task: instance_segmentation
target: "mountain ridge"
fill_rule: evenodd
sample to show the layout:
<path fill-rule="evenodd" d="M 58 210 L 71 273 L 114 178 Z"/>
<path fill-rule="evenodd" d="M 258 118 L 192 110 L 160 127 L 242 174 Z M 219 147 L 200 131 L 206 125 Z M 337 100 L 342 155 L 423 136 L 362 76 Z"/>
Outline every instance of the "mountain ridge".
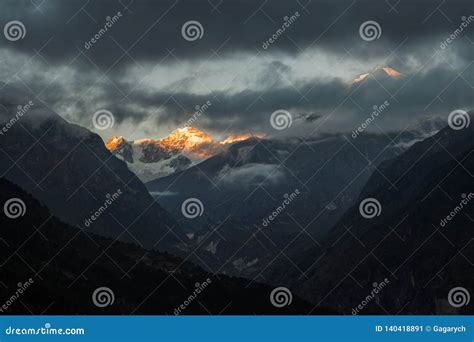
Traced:
<path fill-rule="evenodd" d="M 274 269 L 268 277 L 273 277 L 293 288 L 302 296 L 321 305 L 339 309 L 348 314 L 356 307 L 372 289 L 371 283 L 378 283 L 387 277 L 391 283 L 362 313 L 369 314 L 389 313 L 424 314 L 470 313 L 473 304 L 458 308 L 450 306 L 447 299 L 449 290 L 460 285 L 471 290 L 474 285 L 468 271 L 473 269 L 474 253 L 470 246 L 474 240 L 472 231 L 473 203 L 468 202 L 454 218 L 443 223 L 442 219 L 473 194 L 472 179 L 474 174 L 473 143 L 474 128 L 470 126 L 458 131 L 447 127 L 433 136 L 415 144 L 406 152 L 380 165 L 380 173 L 374 173 L 362 190 L 356 204 L 349 209 L 331 230 L 320 248 L 308 248 L 293 260 L 305 273 L 307 277 L 304 281 L 294 282 L 295 272 L 283 276 Z M 366 199 L 380 203 L 373 218 L 367 219 L 362 215 L 360 204 Z M 321 289 L 314 293 L 313 288 Z"/>
<path fill-rule="evenodd" d="M 1 297 L 3 303 L 10 303 L 2 308 L 2 314 L 25 314 L 26 310 L 33 314 L 114 314 L 160 314 L 165 315 L 188 314 L 283 314 L 308 312 L 312 306 L 295 295 L 292 306 L 284 308 L 275 308 L 270 301 L 271 288 L 266 285 L 248 282 L 242 279 L 213 275 L 186 261 L 167 253 L 142 249 L 136 245 L 106 238 L 69 226 L 52 215 L 47 208 L 18 186 L 0 177 L 0 203 L 5 203 L 11 198 L 22 199 L 26 209 L 21 216 L 12 219 L 0 214 L 1 229 L 0 234 L 0 263 L 3 275 Z M 105 286 L 114 297 L 109 306 L 99 307 L 92 298 L 94 291 Z M 184 309 L 177 310 L 194 292 L 199 283 L 206 283 L 206 288 L 201 290 L 196 300 L 189 302 Z M 28 288 L 23 290 L 17 300 L 11 300 L 21 283 L 30 283 Z M 328 309 L 323 313 L 332 313 Z"/>
<path fill-rule="evenodd" d="M 105 144 L 110 151 L 119 158 L 125 161 L 130 169 L 144 182 L 158 178 L 167 176 L 173 173 L 182 171 L 224 150 L 230 145 L 236 142 L 245 140 L 254 137 L 264 137 L 260 133 L 254 134 L 249 133 L 236 135 L 231 135 L 222 140 L 216 140 L 206 133 L 193 127 L 185 127 L 173 130 L 170 134 L 163 138 L 159 139 L 148 139 L 150 138 L 128 141 L 122 136 L 114 136 L 108 139 Z"/>
<path fill-rule="evenodd" d="M 126 166 L 124 162 L 119 160 L 107 150 L 99 136 L 80 126 L 69 123 L 53 112 L 44 108 L 34 108 L 0 137 L 0 175 L 21 186 L 47 205 L 53 213 L 69 224 L 82 227 L 88 225 L 86 229 L 105 236 L 116 237 L 151 248 L 156 244 L 165 249 L 177 246 L 185 247 L 187 239 L 174 219 L 154 201 L 143 184 Z M 111 195 L 121 192 L 111 205 L 106 205 Z M 103 214 L 101 208 L 106 206 L 107 210 Z M 92 224 L 88 224 L 92 216 L 94 217 Z"/>

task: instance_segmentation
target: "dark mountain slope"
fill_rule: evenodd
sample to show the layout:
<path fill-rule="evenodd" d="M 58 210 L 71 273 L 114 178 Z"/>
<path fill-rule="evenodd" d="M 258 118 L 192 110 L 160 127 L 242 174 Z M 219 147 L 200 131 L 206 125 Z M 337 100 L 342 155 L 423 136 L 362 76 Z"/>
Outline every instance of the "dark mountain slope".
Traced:
<path fill-rule="evenodd" d="M 31 196 L 8 181 L 0 179 L 0 203 L 3 207 L 7 200 L 14 198 L 21 199 L 25 204 L 24 216 L 13 219 L 0 214 L 0 275 L 0 303 L 9 303 L 7 308 L 1 307 L 3 314 L 171 314 L 193 294 L 197 283 L 202 284 L 207 281 L 209 285 L 180 313 L 187 314 L 256 314 L 306 313 L 313 307 L 294 296 L 292 305 L 279 309 L 272 306 L 269 299 L 271 288 L 239 279 L 212 275 L 191 264 L 165 253 L 144 250 L 134 245 L 115 241 L 69 227 L 50 214 L 48 210 Z M 101 309 L 93 304 L 92 295 L 96 288 L 107 286 L 114 292 L 115 302 L 110 306 Z M 34 281 L 18 298 L 11 300 L 18 288 L 18 283 L 25 284 L 30 278 Z"/>
<path fill-rule="evenodd" d="M 45 109 L 32 108 L 0 137 L 0 175 L 26 189 L 48 206 L 52 213 L 71 225 L 84 227 L 89 231 L 106 236 L 141 244 L 146 247 L 158 246 L 163 249 L 180 244 L 185 245 L 187 239 L 172 217 L 156 203 L 136 176 L 128 170 L 126 164 L 115 157 L 107 150 L 99 136 L 79 126 L 68 123 L 57 115 Z M 11 118 L 16 107 L 10 106 L 10 111 L 0 116 L 1 122 L 5 122 Z M 107 204 L 107 210 L 102 210 L 106 202 L 112 195 L 113 201 Z"/>
<path fill-rule="evenodd" d="M 154 194 L 161 205 L 183 221 L 194 236 L 192 243 L 202 246 L 202 257 L 213 269 L 251 278 L 261 276 L 260 271 L 273 266 L 278 258 L 286 262 L 279 269 L 295 268 L 285 255 L 315 246 L 328 229 L 334 225 L 344 212 L 354 204 L 362 188 L 380 163 L 403 152 L 408 144 L 426 134 L 430 134 L 439 126 L 437 122 L 431 122 L 416 130 L 409 131 L 397 137 L 371 134 L 361 134 L 356 139 L 339 135 L 303 139 L 273 140 L 252 139 L 234 144 L 226 151 L 182 172 L 147 183 L 148 189 Z M 188 198 L 197 198 L 203 203 L 204 209 L 202 216 L 192 219 L 185 218 L 181 212 L 181 204 Z M 264 219 L 276 212 L 280 213 L 265 224 Z M 282 210 L 278 209 L 293 193 L 291 200 Z"/>
<path fill-rule="evenodd" d="M 407 313 L 424 314 L 456 312 L 473 314 L 473 304 L 454 309 L 447 300 L 449 291 L 456 287 L 463 287 L 472 294 L 474 290 L 474 280 L 471 275 L 474 268 L 473 228 L 474 224 L 474 125 L 467 128 L 457 131 L 447 127 L 434 136 L 416 144 L 402 155 L 384 163 L 380 169 L 382 175 L 374 174 L 362 192 L 357 202 L 331 231 L 323 247 L 310 249 L 300 256 L 297 264 L 305 272 L 307 279 L 294 280 L 297 273 L 279 274 L 274 272 L 273 277 L 282 281 L 282 277 L 294 286 L 300 294 L 320 305 L 329 306 L 348 314 L 373 291 L 373 283 L 380 283 L 387 277 L 389 284 L 363 309 L 362 313 Z M 363 218 L 359 210 L 359 203 L 366 198 L 376 198 L 382 207 L 380 215 L 371 219 Z M 447 221 L 446 217 L 453 212 L 454 216 Z"/>

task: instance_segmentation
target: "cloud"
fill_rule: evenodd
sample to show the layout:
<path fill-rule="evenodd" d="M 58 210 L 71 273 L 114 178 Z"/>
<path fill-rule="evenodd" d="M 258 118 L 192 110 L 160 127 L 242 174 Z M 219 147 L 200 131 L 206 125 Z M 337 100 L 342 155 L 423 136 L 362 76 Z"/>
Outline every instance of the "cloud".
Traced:
<path fill-rule="evenodd" d="M 303 121 L 309 122 L 313 122 L 320 119 L 322 116 L 315 113 L 307 113 L 299 115 L 298 119 L 305 120 Z"/>
<path fill-rule="evenodd" d="M 147 60 L 155 62 L 168 55 L 170 48 L 178 59 L 185 60 L 211 57 L 214 51 L 223 56 L 240 51 L 255 52 L 284 22 L 284 17 L 299 12 L 301 17 L 288 28 L 287 34 L 270 47 L 266 52 L 283 51 L 294 54 L 313 45 L 341 53 L 340 48 L 354 49 L 355 53 L 362 55 L 387 55 L 386 47 L 399 45 L 406 37 L 410 39 L 404 44 L 412 48 L 429 37 L 437 36 L 454 29 L 463 16 L 472 14 L 472 2 L 468 0 L 456 0 L 445 3 L 428 0 L 411 1 L 405 0 L 395 3 L 371 0 L 348 0 L 334 1 L 326 0 L 299 2 L 236 0 L 220 2 L 208 2 L 197 4 L 191 1 L 166 0 L 150 2 L 131 1 L 127 2 L 79 1 L 46 0 L 39 4 L 26 0 L 10 1 L 2 6 L 1 22 L 16 19 L 24 22 L 28 33 L 22 43 L 11 47 L 30 53 L 32 48 L 38 49 L 53 36 L 52 40 L 41 52 L 48 59 L 63 61 L 77 55 L 79 49 L 104 26 L 107 16 L 111 16 L 120 11 L 124 16 L 87 53 L 93 62 L 105 68 L 117 62 L 118 66 Z M 377 45 L 359 41 L 358 31 L 361 23 L 368 20 L 374 20 L 380 23 L 382 33 Z M 181 36 L 181 25 L 190 20 L 198 20 L 205 30 L 202 39 L 190 43 Z M 124 55 L 122 48 L 130 51 Z"/>
<path fill-rule="evenodd" d="M 245 186 L 253 186 L 258 185 L 263 182 L 271 184 L 277 184 L 285 180 L 285 174 L 278 165 L 270 164 L 263 164 L 251 163 L 238 167 L 226 167 L 221 170 L 216 179 L 220 184 L 225 184 L 228 186 L 238 187 Z"/>
<path fill-rule="evenodd" d="M 175 196 L 179 194 L 176 192 L 167 191 L 161 192 L 152 192 L 154 191 L 150 192 L 151 195 L 155 197 L 168 196 Z"/>
<path fill-rule="evenodd" d="M 389 100 L 390 106 L 370 129 L 396 130 L 404 128 L 409 121 L 428 115 L 447 115 L 453 108 L 469 109 L 473 108 L 472 87 L 474 80 L 472 62 L 474 58 L 472 27 L 467 29 L 443 50 L 439 45 L 460 26 L 462 16 L 470 16 L 472 9 L 471 1 L 452 1 L 449 5 L 425 0 L 415 1 L 403 0 L 396 4 L 380 1 L 334 1 L 324 0 L 295 3 L 276 1 L 258 2 L 247 0 L 197 4 L 183 1 L 121 2 L 44 1 L 40 5 L 24 0 L 5 3 L 0 17 L 4 21 L 21 20 L 28 30 L 25 39 L 4 44 L 0 50 L 0 60 L 6 67 L 1 69 L 0 76 L 8 87 L 1 90 L 21 88 L 26 97 L 36 99 L 69 120 L 92 129 L 91 120 L 93 113 L 100 109 L 109 109 L 114 115 L 116 124 L 111 131 L 98 132 L 104 137 L 119 134 L 131 139 L 161 136 L 190 119 L 199 106 L 210 100 L 213 104 L 192 124 L 211 133 L 261 131 L 274 136 L 309 134 L 325 131 L 351 131 L 368 117 L 373 106 Z M 389 65 L 406 75 L 401 80 L 369 80 L 351 88 L 350 83 L 357 75 L 371 71 L 376 65 Z M 293 125 L 285 131 L 274 131 L 269 122 L 270 114 L 277 109 L 286 109 L 293 115 Z M 192 43 L 181 38 L 181 27 L 187 20 L 199 20 L 204 28 L 203 38 Z M 359 37 L 359 25 L 366 20 L 376 20 L 382 28 L 380 39 L 368 43 Z M 302 14 L 275 43 L 265 50 L 260 46 L 284 23 L 284 17 L 296 12 Z M 88 50 L 83 45 L 103 27 L 107 16 L 112 16 L 119 11 L 124 15 Z M 4 102 L 11 101 L 4 92 Z M 19 95 L 8 92 L 13 98 Z"/>

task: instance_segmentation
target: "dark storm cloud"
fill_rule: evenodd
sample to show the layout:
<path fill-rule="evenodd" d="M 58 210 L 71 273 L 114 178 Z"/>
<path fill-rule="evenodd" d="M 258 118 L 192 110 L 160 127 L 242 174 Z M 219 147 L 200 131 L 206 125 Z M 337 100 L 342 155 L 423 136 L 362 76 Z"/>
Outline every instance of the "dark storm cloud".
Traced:
<path fill-rule="evenodd" d="M 130 101 L 147 109 L 143 112 L 156 119 L 157 124 L 164 122 L 172 122 L 179 127 L 192 116 L 195 105 L 209 101 L 213 104 L 200 117 L 196 124 L 208 129 L 222 131 L 232 124 L 231 130 L 238 132 L 249 130 L 257 130 L 275 133 L 268 122 L 272 111 L 284 108 L 290 111 L 296 124 L 300 124 L 316 128 L 325 116 L 335 120 L 341 130 L 346 130 L 359 124 L 369 116 L 375 106 L 388 101 L 390 105 L 385 118 L 378 119 L 381 125 L 386 119 L 389 124 L 388 130 L 402 128 L 409 120 L 427 115 L 446 115 L 451 111 L 458 108 L 470 109 L 474 104 L 471 87 L 474 83 L 474 65 L 470 65 L 462 74 L 455 74 L 448 63 L 426 70 L 420 70 L 415 74 L 404 75 L 399 79 L 377 79 L 371 76 L 363 82 L 351 85 L 338 80 L 322 83 L 315 79 L 302 84 L 296 89 L 291 86 L 280 87 L 276 85 L 263 91 L 249 90 L 230 94 L 223 91 L 202 95 L 192 94 L 185 92 L 152 92 L 148 93 L 138 92 L 129 98 Z M 121 110 L 115 114 L 119 120 L 131 119 L 126 111 Z M 144 116 L 139 116 L 137 122 L 141 121 Z"/>
<path fill-rule="evenodd" d="M 288 108 L 297 107 L 308 110 L 316 106 L 322 109 L 329 108 L 342 100 L 344 95 L 348 93 L 348 86 L 340 81 L 334 81 L 315 88 L 313 83 L 307 83 L 298 90 L 291 87 L 279 87 L 275 85 L 265 91 L 247 90 L 235 94 L 222 91 L 214 92 L 210 94 L 200 95 L 183 92 L 155 92 L 146 94 L 142 92 L 138 92 L 129 99 L 150 109 L 155 108 L 155 117 L 160 121 L 173 121 L 178 125 L 187 120 L 194 110 L 195 105 L 208 102 L 213 103 L 202 117 L 202 121 L 206 122 L 209 128 L 221 130 L 231 120 L 234 128 L 240 130 L 260 123 L 275 110 L 282 108 Z M 306 92 L 310 93 L 305 99 L 300 96 Z"/>
<path fill-rule="evenodd" d="M 333 119 L 339 129 L 350 129 L 368 117 L 372 107 L 387 100 L 391 105 L 379 123 L 389 121 L 388 127 L 396 129 L 407 119 L 430 113 L 441 114 L 459 108 L 472 107 L 473 68 L 469 63 L 474 57 L 472 46 L 474 22 L 443 51 L 439 45 L 457 30 L 463 18 L 473 14 L 472 1 L 457 0 L 448 2 L 425 0 L 377 1 L 317 0 L 300 2 L 236 0 L 226 1 L 147 1 L 143 0 L 93 1 L 12 0 L 1 3 L 0 21 L 21 20 L 28 30 L 25 39 L 14 42 L 4 40 L 3 49 L 32 57 L 46 68 L 18 66 L 26 77 L 34 73 L 23 86 L 31 98 L 40 93 L 42 101 L 73 121 L 87 126 L 94 111 L 105 107 L 112 111 L 118 124 L 125 122 L 139 123 L 151 116 L 158 127 L 167 124 L 174 126 L 182 125 L 192 116 L 196 106 L 211 100 L 212 104 L 196 123 L 202 128 L 220 131 L 228 129 L 235 131 L 259 130 L 273 132 L 268 120 L 273 111 L 284 108 L 292 112 L 295 127 L 302 124 L 314 129 Z M 189 74 L 177 79 L 170 79 L 165 86 L 155 88 L 138 85 L 126 78 L 132 68 L 150 73 L 158 62 L 178 70 L 184 61 L 198 66 L 204 61 L 214 64 L 243 56 L 261 58 L 263 62 L 255 73 L 257 81 L 246 89 L 213 89 L 206 92 L 197 92 L 193 82 L 196 76 Z M 315 78 L 308 65 L 308 74 L 295 80 L 296 68 L 279 56 L 297 59 L 306 48 L 330 56 L 331 60 L 327 68 L 335 72 L 339 70 L 338 60 L 343 57 L 354 61 L 354 68 L 367 73 L 362 61 L 377 58 L 405 74 L 400 80 L 371 80 L 352 86 L 337 77 Z M 181 25 L 190 20 L 198 20 L 204 28 L 203 38 L 190 43 L 181 36 Z M 380 39 L 368 42 L 359 37 L 359 25 L 368 20 L 376 20 L 382 28 Z M 104 26 L 107 18 L 119 13 L 117 20 L 88 50 L 85 46 Z M 286 19 L 298 12 L 298 16 L 288 28 L 265 49 L 261 46 L 276 34 Z M 54 76 L 54 68 L 69 67 L 75 71 L 74 77 Z"/>
<path fill-rule="evenodd" d="M 166 56 L 170 50 L 180 59 L 206 58 L 216 51 L 221 55 L 245 51 L 254 52 L 258 49 L 262 50 L 262 42 L 267 41 L 284 22 L 284 18 L 299 12 L 300 16 L 287 30 L 284 36 L 263 52 L 285 51 L 289 53 L 298 53 L 309 46 L 331 50 L 341 54 L 347 49 L 358 55 L 387 55 L 389 51 L 408 38 L 402 49 L 412 48 L 432 37 L 442 36 L 456 29 L 462 17 L 472 15 L 472 1 L 466 0 L 443 2 L 428 0 L 403 0 L 399 2 L 350 0 L 332 1 L 328 0 L 316 1 L 303 0 L 298 2 L 237 0 L 227 1 L 179 1 L 167 0 L 155 1 L 133 0 L 109 1 L 10 0 L 2 3 L 1 21 L 21 20 L 27 28 L 26 39 L 8 46 L 30 53 L 34 49 L 38 50 L 50 40 L 41 52 L 46 59 L 65 62 L 78 54 L 78 48 L 84 50 L 93 62 L 105 70 L 112 66 L 112 71 L 133 62 L 132 58 L 138 61 L 157 61 Z M 360 24 L 368 20 L 376 20 L 383 30 L 380 39 L 371 43 L 361 41 L 358 33 Z M 181 37 L 181 26 L 188 20 L 198 20 L 205 30 L 202 39 L 191 43 Z M 104 36 L 87 51 L 83 46 L 104 26 L 107 16 L 112 16 L 120 11 L 123 15 Z"/>

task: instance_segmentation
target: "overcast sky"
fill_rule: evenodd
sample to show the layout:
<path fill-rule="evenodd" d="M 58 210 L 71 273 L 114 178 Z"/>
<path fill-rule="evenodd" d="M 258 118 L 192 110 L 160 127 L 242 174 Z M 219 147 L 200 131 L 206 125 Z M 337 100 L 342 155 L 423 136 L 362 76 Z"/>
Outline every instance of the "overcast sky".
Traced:
<path fill-rule="evenodd" d="M 455 109 L 472 110 L 474 101 L 474 16 L 473 1 L 394 0 L 348 1 L 312 0 L 284 1 L 226 0 L 180 1 L 123 0 L 94 1 L 2 0 L 0 10 L 2 28 L 15 19 L 25 26 L 25 36 L 17 40 L 8 40 L 5 31 L 1 38 L 0 55 L 3 100 L 8 89 L 23 88 L 28 97 L 54 110 L 69 121 L 88 127 L 102 136 L 123 135 L 129 139 L 158 138 L 189 121 L 198 106 L 211 103 L 201 116 L 194 116 L 192 125 L 216 135 L 259 131 L 272 136 L 313 134 L 329 131 L 352 131 L 370 116 L 373 106 L 390 102 L 372 129 L 400 130 L 410 122 L 434 115 L 445 117 Z M 358 75 L 370 72 L 378 66 L 389 66 L 403 74 L 399 79 L 370 78 L 354 85 L 350 84 Z M 279 109 L 287 110 L 293 119 L 292 126 L 283 131 L 275 130 L 270 123 L 270 114 Z M 103 131 L 96 130 L 92 123 L 94 113 L 102 109 L 110 110 L 115 120 L 114 126 Z M 183 24 L 195 20 L 200 24 L 197 40 L 193 35 L 183 37 Z M 376 37 L 361 36 L 360 26 L 367 21 L 377 22 Z M 114 21 L 103 35 L 99 32 L 114 15 Z"/>

